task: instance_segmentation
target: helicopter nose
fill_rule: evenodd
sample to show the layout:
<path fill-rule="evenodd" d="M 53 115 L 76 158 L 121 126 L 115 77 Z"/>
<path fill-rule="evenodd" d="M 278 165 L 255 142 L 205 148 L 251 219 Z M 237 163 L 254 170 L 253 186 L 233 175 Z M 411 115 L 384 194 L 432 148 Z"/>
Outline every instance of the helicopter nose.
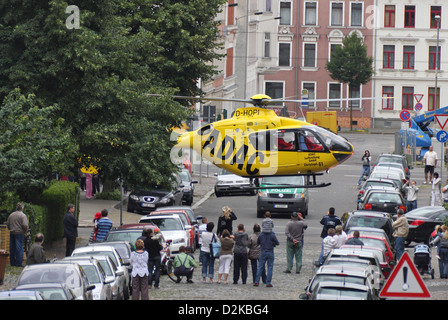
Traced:
<path fill-rule="evenodd" d="M 346 140 L 341 141 L 340 139 L 337 144 L 336 143 L 332 149 L 333 153 L 333 154 L 338 163 L 341 163 L 345 161 L 353 155 L 354 151 L 353 145 Z"/>

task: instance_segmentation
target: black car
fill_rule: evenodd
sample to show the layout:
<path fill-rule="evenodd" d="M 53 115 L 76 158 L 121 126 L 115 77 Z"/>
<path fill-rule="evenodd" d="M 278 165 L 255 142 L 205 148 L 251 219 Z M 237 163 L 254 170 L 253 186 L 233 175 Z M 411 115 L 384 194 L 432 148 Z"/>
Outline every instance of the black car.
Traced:
<path fill-rule="evenodd" d="M 194 185 L 199 182 L 197 181 L 192 179 L 190 172 L 186 169 L 182 169 L 179 173 L 183 187 L 183 199 L 182 199 L 187 205 L 191 205 L 193 201 L 194 195 Z"/>
<path fill-rule="evenodd" d="M 347 234 L 351 227 L 365 227 L 383 229 L 391 242 L 393 239 L 393 230 L 392 225 L 393 221 L 391 216 L 387 213 L 383 212 L 369 211 L 362 211 L 355 211 L 347 214 L 343 219 L 344 223 L 343 225 L 343 229 Z"/>
<path fill-rule="evenodd" d="M 131 212 L 148 213 L 154 211 L 156 208 L 165 206 L 182 205 L 183 191 L 183 185 L 178 175 L 174 175 L 171 184 L 171 188 L 161 188 L 155 187 L 150 190 L 145 190 L 133 191 L 129 194 L 127 207 L 127 211 Z"/>
<path fill-rule="evenodd" d="M 444 207 L 438 206 L 425 206 L 413 210 L 407 213 L 406 216 L 409 226 L 409 231 L 407 239 L 407 242 L 422 242 L 428 244 L 431 238 L 431 234 L 434 230 L 436 225 L 443 225 L 448 217 L 448 211 Z"/>
<path fill-rule="evenodd" d="M 391 215 L 396 214 L 399 209 L 402 209 L 406 213 L 406 203 L 401 193 L 398 189 L 394 188 L 376 187 L 378 188 L 370 188 L 360 200 L 358 204 L 358 209 L 363 210 L 368 210 L 391 213 Z"/>

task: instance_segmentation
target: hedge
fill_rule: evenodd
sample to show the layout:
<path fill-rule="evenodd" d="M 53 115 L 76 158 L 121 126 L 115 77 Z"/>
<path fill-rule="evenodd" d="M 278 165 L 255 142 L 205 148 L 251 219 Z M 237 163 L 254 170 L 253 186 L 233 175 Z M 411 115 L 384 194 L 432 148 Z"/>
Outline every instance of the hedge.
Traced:
<path fill-rule="evenodd" d="M 75 217 L 79 218 L 79 201 L 78 184 L 76 183 L 64 181 L 54 181 L 42 194 L 39 199 L 39 203 L 46 208 L 47 213 L 43 219 L 42 229 L 46 230 L 44 234 L 46 241 L 55 241 L 61 239 L 63 236 L 63 220 L 64 216 L 67 211 L 67 206 L 70 202 L 76 206 Z"/>

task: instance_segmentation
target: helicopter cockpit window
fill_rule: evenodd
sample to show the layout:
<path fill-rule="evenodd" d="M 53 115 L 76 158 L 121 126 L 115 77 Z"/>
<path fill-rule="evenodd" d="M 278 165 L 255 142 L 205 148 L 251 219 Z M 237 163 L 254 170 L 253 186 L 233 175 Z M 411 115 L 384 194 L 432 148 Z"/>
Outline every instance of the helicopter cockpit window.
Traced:
<path fill-rule="evenodd" d="M 277 147 L 279 151 L 294 150 L 296 150 L 295 135 L 293 131 L 279 130 L 277 132 L 277 140 L 276 138 L 277 143 Z"/>
<path fill-rule="evenodd" d="M 346 139 L 326 129 L 319 127 L 315 126 L 317 127 L 313 127 L 305 131 L 314 132 L 315 136 L 319 136 L 328 149 L 335 151 L 352 152 L 353 150 L 351 146 Z"/>
<path fill-rule="evenodd" d="M 213 127 L 210 123 L 209 125 L 207 125 L 203 127 L 199 130 L 199 134 L 202 135 L 206 135 L 213 131 Z"/>
<path fill-rule="evenodd" d="M 320 141 L 315 135 L 312 131 L 306 130 L 301 130 L 297 133 L 298 147 L 299 151 L 324 151 L 325 149 L 321 142 Z"/>

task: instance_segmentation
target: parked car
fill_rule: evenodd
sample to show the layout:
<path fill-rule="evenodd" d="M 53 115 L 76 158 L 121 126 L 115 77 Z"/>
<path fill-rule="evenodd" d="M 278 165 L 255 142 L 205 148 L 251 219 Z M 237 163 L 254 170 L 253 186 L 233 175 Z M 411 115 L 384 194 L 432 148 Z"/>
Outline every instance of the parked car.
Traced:
<path fill-rule="evenodd" d="M 394 188 L 376 187 L 367 190 L 365 194 L 360 200 L 358 204 L 358 210 L 370 210 L 383 212 L 387 212 L 391 214 L 396 214 L 399 209 L 402 209 L 406 213 L 406 202 L 402 195 L 400 191 Z"/>
<path fill-rule="evenodd" d="M 408 163 L 405 155 L 389 154 L 380 154 L 376 160 L 376 164 L 378 164 L 382 162 L 386 162 L 391 163 L 389 162 L 399 163 L 401 164 L 405 171 L 406 176 L 409 177 L 406 179 L 409 179 L 410 175 L 410 170 L 413 168 Z"/>
<path fill-rule="evenodd" d="M 67 262 L 75 262 L 79 264 L 82 268 L 85 273 L 90 284 L 96 286 L 93 290 L 93 300 L 113 300 L 111 284 L 114 279 L 105 277 L 107 276 L 101 265 L 94 257 L 77 257 L 66 257 L 60 261 L 56 261 L 56 263 Z"/>
<path fill-rule="evenodd" d="M 347 236 L 349 236 L 353 234 L 356 229 L 360 234 L 361 235 L 370 235 L 382 237 L 386 239 L 390 248 L 394 249 L 395 243 L 394 238 L 390 240 L 387 234 L 384 230 L 379 228 L 361 227 L 352 227 L 347 231 Z"/>
<path fill-rule="evenodd" d="M 92 290 L 96 287 L 89 284 L 87 277 L 80 265 L 76 263 L 64 262 L 66 263 L 51 263 L 28 265 L 23 269 L 18 279 L 17 286 L 29 284 L 50 283 L 61 283 L 67 285 L 68 288 L 72 290 L 75 295 L 77 300 L 93 300 L 93 295 Z"/>
<path fill-rule="evenodd" d="M 405 182 L 402 177 L 402 174 L 398 173 L 399 172 L 384 171 L 378 170 L 380 171 L 371 172 L 369 179 L 387 179 L 395 181 L 395 183 L 399 186 L 399 190 L 404 194 L 405 194 Z"/>
<path fill-rule="evenodd" d="M 407 181 L 410 177 L 410 170 L 406 170 L 401 163 L 387 162 L 384 161 L 384 162 L 377 163 L 374 168 L 394 168 L 404 172 L 406 180 L 407 178 Z"/>
<path fill-rule="evenodd" d="M 388 175 L 389 174 L 394 174 L 398 175 L 401 180 L 405 182 L 407 181 L 406 177 L 406 173 L 401 169 L 393 167 L 387 166 L 377 166 L 372 169 L 371 174 L 379 173 Z"/>
<path fill-rule="evenodd" d="M 142 236 L 143 229 L 147 227 L 153 228 L 154 229 L 158 227 L 150 223 L 136 223 L 134 224 L 126 224 L 111 230 L 108 234 L 106 238 L 105 242 L 124 241 L 126 241 L 133 245 L 130 247 L 135 251 L 135 242 L 138 238 Z"/>
<path fill-rule="evenodd" d="M 383 229 L 392 243 L 393 235 L 393 230 L 392 225 L 393 221 L 391 217 L 388 213 L 371 211 L 355 211 L 348 214 L 346 219 L 343 225 L 343 229 L 347 234 L 352 227 L 365 227 Z"/>
<path fill-rule="evenodd" d="M 114 247 L 110 246 L 102 245 L 104 246 L 88 246 L 76 248 L 71 255 L 75 257 L 78 256 L 91 256 L 95 257 L 97 255 L 106 255 L 110 257 L 117 267 L 119 271 L 122 271 L 123 273 L 122 277 L 125 279 L 122 291 L 124 294 L 124 298 L 126 301 L 129 297 L 130 278 L 131 278 L 126 265 L 124 263 L 118 252 Z"/>
<path fill-rule="evenodd" d="M 386 254 L 382 249 L 378 247 L 353 245 L 344 245 L 339 248 L 339 250 L 346 250 L 349 252 L 353 253 L 359 251 L 364 251 L 371 252 L 375 255 L 376 255 L 380 264 L 381 275 L 382 274 L 385 280 L 388 278 L 395 264 L 395 261 L 389 262 L 386 257 Z M 382 283 L 381 280 L 380 283 Z"/>
<path fill-rule="evenodd" d="M 189 246 L 190 236 L 190 227 L 184 225 L 180 217 L 176 215 L 148 215 L 141 218 L 139 222 L 144 223 L 151 223 L 156 225 L 160 230 L 166 240 L 166 241 L 170 243 L 170 248 L 171 256 L 174 257 L 174 255 L 178 254 L 180 246 Z"/>
<path fill-rule="evenodd" d="M 374 280 L 371 268 L 355 267 L 342 267 L 338 265 L 332 266 L 323 265 L 318 269 L 313 277 L 309 282 L 305 289 L 305 293 L 301 294 L 300 299 L 308 300 L 321 282 L 328 281 L 334 281 L 350 283 L 362 285 L 367 285 L 372 294 L 376 294 L 374 286 Z"/>
<path fill-rule="evenodd" d="M 321 281 L 318 285 L 311 296 L 309 300 L 375 300 L 379 300 L 379 296 L 374 292 L 370 288 L 368 285 L 364 285 L 352 283 L 349 283 L 345 281 Z"/>
<path fill-rule="evenodd" d="M 106 275 L 107 282 L 109 282 L 112 290 L 112 296 L 113 300 L 123 300 L 125 296 L 125 292 L 123 290 L 126 284 L 126 280 L 123 271 L 118 269 L 116 265 L 109 256 L 100 254 L 96 254 L 92 256 L 99 262 L 103 269 Z"/>
<path fill-rule="evenodd" d="M 115 248 L 119 254 L 122 260 L 124 265 L 127 267 L 128 271 L 129 275 L 130 274 L 132 270 L 132 266 L 130 264 L 132 248 L 132 244 L 126 241 L 106 241 L 104 242 L 95 242 L 88 245 L 93 246 L 111 246 Z"/>
<path fill-rule="evenodd" d="M 191 252 L 194 253 L 195 249 L 199 246 L 198 239 L 197 220 L 195 224 L 193 220 L 190 220 L 190 217 L 186 211 L 181 209 L 174 209 L 176 210 L 171 210 L 155 211 L 150 213 L 150 215 L 178 215 L 181 219 L 184 225 L 189 227 L 189 233 L 190 237 L 189 242 L 191 248 Z"/>
<path fill-rule="evenodd" d="M 431 239 L 431 234 L 434 230 L 437 225 L 443 225 L 448 217 L 448 210 L 441 206 L 425 206 L 413 210 L 407 213 L 406 216 L 409 226 L 409 231 L 408 236 L 406 241 L 410 243 L 411 241 L 417 242 L 424 243 L 428 244 Z"/>
<path fill-rule="evenodd" d="M 173 175 L 171 182 L 171 186 L 167 188 L 156 186 L 150 190 L 137 190 L 133 191 L 129 194 L 127 208 L 127 212 L 138 212 L 138 213 L 154 211 L 156 208 L 166 206 L 181 205 L 183 196 L 183 185 L 178 175 Z"/>
<path fill-rule="evenodd" d="M 36 284 L 19 285 L 14 288 L 15 291 L 29 291 L 31 290 L 39 292 L 43 296 L 45 300 L 76 300 L 76 297 L 72 290 L 67 288 L 66 284 L 58 283 L 40 283 Z"/>
<path fill-rule="evenodd" d="M 215 194 L 217 198 L 226 194 L 242 194 L 242 193 L 254 195 L 256 194 L 256 189 L 252 189 L 250 188 L 256 186 L 252 183 L 250 178 L 246 178 L 233 174 L 229 172 L 224 169 L 220 169 L 220 171 L 216 174 L 217 178 L 214 189 L 215 189 Z"/>
<path fill-rule="evenodd" d="M 195 184 L 199 182 L 196 180 L 192 180 L 191 174 L 190 174 L 189 170 L 185 169 L 182 169 L 179 174 L 180 176 L 181 182 L 183 186 L 183 196 L 182 200 L 188 205 L 191 205 L 193 201 L 194 197 L 194 192 Z"/>
<path fill-rule="evenodd" d="M 365 246 L 376 247 L 377 247 L 384 251 L 386 257 L 386 261 L 389 263 L 395 261 L 395 251 L 389 246 L 389 242 L 387 238 L 378 236 L 361 234 L 358 238 L 363 242 Z M 353 237 L 353 235 L 348 235 L 347 240 Z"/>
<path fill-rule="evenodd" d="M 297 186 L 306 186 L 306 180 L 304 176 L 280 176 L 278 177 L 274 176 L 272 177 L 263 177 L 260 181 L 260 187 L 266 187 L 259 190 L 257 200 L 257 217 L 263 217 L 265 212 L 268 211 L 272 213 L 288 213 L 289 215 L 293 212 L 300 212 L 305 217 L 308 213 L 309 194 L 307 188 L 299 188 L 295 187 L 291 188 L 287 188 L 286 185 Z"/>
<path fill-rule="evenodd" d="M 400 188 L 400 184 L 398 184 L 398 182 L 393 180 L 380 178 L 376 179 L 372 178 L 369 178 L 361 184 L 358 194 L 358 199 L 360 199 L 365 194 L 366 190 L 367 190 L 372 187 L 386 187 L 399 189 L 403 192 L 402 188 L 401 190 Z M 403 195 L 404 197 L 404 193 L 402 193 Z"/>
<path fill-rule="evenodd" d="M 0 300 L 43 300 L 45 299 L 41 293 L 37 291 L 31 290 L 7 290 L 3 291 L 0 291 Z"/>

